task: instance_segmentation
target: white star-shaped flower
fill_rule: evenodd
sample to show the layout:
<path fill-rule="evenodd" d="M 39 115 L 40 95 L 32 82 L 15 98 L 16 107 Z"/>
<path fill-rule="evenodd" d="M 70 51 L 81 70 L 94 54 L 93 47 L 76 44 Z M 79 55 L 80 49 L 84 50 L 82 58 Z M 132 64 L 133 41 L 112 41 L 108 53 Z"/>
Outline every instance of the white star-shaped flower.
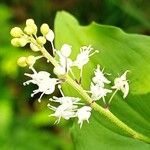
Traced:
<path fill-rule="evenodd" d="M 92 79 L 92 81 L 96 84 L 97 84 L 102 87 L 104 87 L 105 82 L 106 84 L 110 84 L 112 82 L 108 80 L 104 75 L 103 71 L 100 70 L 100 65 L 97 65 L 97 67 L 95 71 L 94 72 L 95 75 Z"/>
<path fill-rule="evenodd" d="M 65 103 L 67 104 L 63 104 L 57 107 L 51 106 L 49 103 L 48 106 L 51 110 L 56 111 L 52 114 L 48 116 L 53 116 L 57 118 L 58 118 L 55 122 L 55 123 L 59 123 L 61 118 L 63 118 L 67 120 L 69 120 L 71 118 L 76 116 L 77 105 L 76 107 L 76 105 L 72 105 Z"/>
<path fill-rule="evenodd" d="M 74 66 L 76 66 L 80 69 L 82 69 L 83 66 L 89 62 L 89 57 L 92 56 L 95 52 L 99 52 L 98 51 L 94 51 L 92 54 L 93 48 L 92 49 L 91 45 L 87 46 L 84 46 L 80 48 L 80 52 L 77 56 L 76 60 L 74 62 Z"/>
<path fill-rule="evenodd" d="M 80 129 L 82 127 L 83 121 L 87 121 L 89 124 L 89 119 L 91 115 L 91 110 L 93 109 L 89 106 L 84 106 L 78 109 L 76 114 L 78 118 L 78 124 L 80 124 Z"/>
<path fill-rule="evenodd" d="M 60 97 L 59 98 L 54 96 L 53 99 L 51 97 L 50 101 L 57 102 L 59 102 L 61 104 L 67 104 L 74 105 L 81 104 L 83 103 L 78 102 L 82 99 L 78 98 L 66 96 Z"/>
<path fill-rule="evenodd" d="M 124 72 L 124 74 L 117 78 L 115 78 L 114 82 L 114 86 L 112 86 L 112 89 L 121 90 L 124 95 L 123 96 L 124 99 L 128 94 L 129 92 L 129 86 L 128 82 L 126 78 L 126 76 L 129 71 L 128 70 Z"/>
<path fill-rule="evenodd" d="M 27 85 L 31 83 L 36 84 L 38 87 L 38 89 L 34 90 L 32 94 L 31 93 L 31 97 L 32 97 L 36 94 L 40 92 L 42 93 L 39 99 L 38 100 L 40 103 L 41 101 L 41 99 L 44 94 L 51 94 L 53 93 L 55 89 L 55 85 L 58 84 L 58 79 L 54 78 L 50 78 L 49 76 L 51 75 L 47 72 L 45 71 L 36 72 L 35 70 L 33 74 L 31 74 L 25 73 L 25 75 L 33 79 L 27 81 L 23 83 L 23 85 Z"/>
<path fill-rule="evenodd" d="M 107 94 L 107 93 L 111 93 L 113 91 L 108 89 L 107 89 L 98 85 L 99 84 L 94 85 L 91 81 L 90 92 L 92 94 L 91 97 L 93 100 L 98 100 L 105 97 Z"/>

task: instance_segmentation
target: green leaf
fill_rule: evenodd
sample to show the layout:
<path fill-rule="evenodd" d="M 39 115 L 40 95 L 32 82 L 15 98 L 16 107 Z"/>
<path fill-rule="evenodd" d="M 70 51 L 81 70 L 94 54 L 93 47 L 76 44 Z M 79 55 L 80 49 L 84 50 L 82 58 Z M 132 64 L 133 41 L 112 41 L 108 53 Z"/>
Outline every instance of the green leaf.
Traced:
<path fill-rule="evenodd" d="M 93 23 L 87 26 L 80 26 L 77 20 L 66 12 L 59 12 L 56 17 L 55 24 L 55 32 L 56 36 L 55 43 L 58 50 L 65 43 L 72 45 L 73 51 L 71 56 L 74 60 L 82 45 L 91 45 L 100 52 L 91 57 L 89 64 L 85 66 L 83 73 L 83 78 L 82 83 L 84 88 L 88 90 L 90 85 L 91 79 L 93 75 L 93 71 L 97 64 L 99 64 L 103 67 L 105 67 L 105 71 L 113 75 L 109 77 L 112 81 L 118 74 L 122 74 L 126 70 L 130 70 L 130 73 L 128 74 L 128 78 L 130 82 L 130 92 L 128 96 L 125 101 L 122 97 L 122 93 L 118 93 L 114 98 L 111 104 L 110 111 L 118 117 L 122 121 L 130 127 L 136 131 L 150 137 L 150 93 L 150 75 L 149 77 L 150 69 L 150 37 L 142 35 L 132 34 L 128 34 L 118 28 L 112 26 L 100 25 Z M 149 149 L 150 145 L 130 138 L 126 136 L 126 134 L 116 127 L 106 118 L 95 112 L 92 112 L 92 116 L 89 124 L 85 123 L 82 129 L 80 130 L 76 122 L 72 130 L 74 142 L 77 150 L 83 150 L 96 149 L 108 149 L 110 145 L 112 149 L 134 149 L 138 150 L 143 149 Z M 65 85 L 63 89 L 67 95 L 80 95 L 69 86 Z M 77 70 L 75 73 L 78 74 Z"/>

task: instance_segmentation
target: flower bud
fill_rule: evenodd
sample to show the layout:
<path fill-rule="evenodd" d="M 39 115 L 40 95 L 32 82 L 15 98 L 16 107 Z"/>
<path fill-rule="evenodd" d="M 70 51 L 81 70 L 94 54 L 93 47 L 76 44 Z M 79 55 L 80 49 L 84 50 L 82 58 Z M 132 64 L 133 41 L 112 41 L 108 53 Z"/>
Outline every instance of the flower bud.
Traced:
<path fill-rule="evenodd" d="M 23 38 L 19 38 L 19 43 L 20 47 L 24 47 L 28 42 L 28 40 L 22 37 Z"/>
<path fill-rule="evenodd" d="M 35 24 L 33 19 L 27 19 L 26 22 L 26 27 L 24 28 L 24 32 L 29 35 L 36 34 L 37 32 L 37 28 L 36 24 Z"/>
<path fill-rule="evenodd" d="M 44 36 L 48 34 L 49 30 L 50 30 L 48 24 L 45 23 L 41 25 L 40 30 L 41 32 Z"/>
<path fill-rule="evenodd" d="M 56 66 L 56 68 L 55 66 L 53 71 L 56 75 L 61 76 L 65 75 L 66 73 L 65 68 L 60 66 Z"/>
<path fill-rule="evenodd" d="M 39 36 L 37 39 L 37 43 L 41 45 L 44 45 L 46 43 L 46 39 L 42 36 Z"/>
<path fill-rule="evenodd" d="M 54 33 L 50 28 L 49 31 L 46 36 L 46 39 L 51 42 L 53 42 L 54 38 Z"/>
<path fill-rule="evenodd" d="M 10 32 L 11 36 L 16 37 L 17 38 L 22 36 L 23 35 L 23 31 L 18 27 L 13 27 L 15 28 L 12 28 Z"/>
<path fill-rule="evenodd" d="M 31 50 L 35 51 L 36 52 L 41 50 L 38 48 L 39 47 L 34 44 L 32 42 L 30 45 Z"/>
<path fill-rule="evenodd" d="M 31 26 L 35 24 L 34 20 L 32 19 L 27 19 L 26 22 L 26 26 Z"/>
<path fill-rule="evenodd" d="M 33 30 L 33 31 L 34 36 L 37 32 L 37 28 L 36 24 L 34 24 L 31 26 Z"/>
<path fill-rule="evenodd" d="M 34 31 L 32 27 L 31 26 L 27 26 L 24 28 L 24 32 L 29 35 L 30 35 L 34 34 Z"/>
<path fill-rule="evenodd" d="M 21 57 L 17 60 L 17 64 L 21 67 L 26 67 L 27 65 L 26 61 L 26 57 Z"/>
<path fill-rule="evenodd" d="M 20 47 L 19 38 L 14 38 L 11 40 L 11 44 L 16 47 Z"/>
<path fill-rule="evenodd" d="M 60 52 L 61 50 L 61 54 L 66 57 L 69 57 L 71 53 L 71 46 L 67 44 L 63 44 L 63 47 L 62 45 Z"/>
<path fill-rule="evenodd" d="M 34 64 L 36 61 L 36 57 L 32 55 L 28 56 L 26 59 L 26 63 L 30 66 L 34 65 Z"/>

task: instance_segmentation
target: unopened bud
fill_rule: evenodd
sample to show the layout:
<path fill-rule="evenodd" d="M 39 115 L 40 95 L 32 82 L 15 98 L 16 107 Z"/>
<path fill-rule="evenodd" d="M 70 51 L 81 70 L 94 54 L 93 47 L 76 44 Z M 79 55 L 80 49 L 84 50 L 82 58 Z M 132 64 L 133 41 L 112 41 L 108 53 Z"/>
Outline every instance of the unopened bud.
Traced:
<path fill-rule="evenodd" d="M 71 51 L 71 46 L 67 44 L 62 44 L 64 45 L 60 48 L 62 49 L 60 50 L 62 55 L 66 57 L 69 57 L 71 53 L 72 49 Z"/>
<path fill-rule="evenodd" d="M 38 48 L 39 47 L 34 44 L 32 42 L 30 45 L 31 50 L 35 51 L 36 52 L 41 50 Z"/>
<path fill-rule="evenodd" d="M 19 38 L 14 38 L 11 40 L 11 44 L 16 47 L 20 47 Z"/>
<path fill-rule="evenodd" d="M 19 38 L 19 43 L 20 47 L 24 47 L 28 42 L 28 40 L 22 37 L 23 38 Z"/>
<path fill-rule="evenodd" d="M 51 42 L 53 42 L 54 38 L 54 33 L 50 28 L 49 31 L 46 36 L 46 39 Z"/>
<path fill-rule="evenodd" d="M 33 66 L 36 61 L 36 57 L 32 55 L 31 55 L 26 58 L 26 62 L 29 66 Z"/>
<path fill-rule="evenodd" d="M 18 27 L 13 27 L 15 28 L 12 28 L 10 32 L 11 36 L 15 37 L 16 38 L 21 37 L 23 35 L 23 31 Z"/>
<path fill-rule="evenodd" d="M 29 35 L 30 35 L 34 34 L 34 31 L 32 27 L 31 26 L 27 26 L 24 28 L 24 32 Z"/>
<path fill-rule="evenodd" d="M 31 26 L 33 30 L 33 34 L 36 35 L 37 31 L 37 27 L 35 23 L 34 25 Z"/>
<path fill-rule="evenodd" d="M 41 25 L 40 30 L 41 32 L 44 36 L 48 34 L 49 30 L 50 30 L 48 24 L 45 23 Z"/>
<path fill-rule="evenodd" d="M 65 68 L 60 66 L 56 66 L 56 68 L 55 66 L 53 72 L 58 76 L 62 76 L 66 74 Z"/>
<path fill-rule="evenodd" d="M 21 57 L 17 60 L 17 64 L 21 67 L 26 67 L 27 65 L 26 61 L 26 57 Z"/>
<path fill-rule="evenodd" d="M 26 26 L 31 26 L 36 23 L 34 21 L 33 19 L 27 19 L 26 22 Z"/>
<path fill-rule="evenodd" d="M 37 43 L 41 45 L 44 45 L 46 43 L 46 39 L 42 36 L 39 36 L 37 39 Z"/>

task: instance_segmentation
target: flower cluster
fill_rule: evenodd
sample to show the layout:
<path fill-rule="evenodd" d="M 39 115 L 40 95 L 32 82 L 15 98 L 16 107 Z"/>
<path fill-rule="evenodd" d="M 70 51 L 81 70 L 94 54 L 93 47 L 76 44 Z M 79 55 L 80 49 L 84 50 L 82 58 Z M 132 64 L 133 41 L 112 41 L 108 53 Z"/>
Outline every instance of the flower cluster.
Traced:
<path fill-rule="evenodd" d="M 72 118 L 78 118 L 78 124 L 80 124 L 80 129 L 84 121 L 89 122 L 89 117 L 90 119 L 92 109 L 92 105 L 87 104 L 83 102 L 83 98 L 81 103 L 81 98 L 77 97 L 65 96 L 60 86 L 66 81 L 67 76 L 71 76 L 71 79 L 75 81 L 74 83 L 81 87 L 83 90 L 81 79 L 82 79 L 83 71 L 84 66 L 90 61 L 90 57 L 99 51 L 94 49 L 91 45 L 87 46 L 82 46 L 74 61 L 71 58 L 72 46 L 68 44 L 63 44 L 59 51 L 54 46 L 53 41 L 55 36 L 53 31 L 49 28 L 48 24 L 42 24 L 40 28 L 41 36 L 37 36 L 37 27 L 33 19 L 28 19 L 25 26 L 24 30 L 18 27 L 13 28 L 10 33 L 14 37 L 11 41 L 12 45 L 18 47 L 23 47 L 29 43 L 31 50 L 35 52 L 41 51 L 42 55 L 36 56 L 20 57 L 17 62 L 19 66 L 24 67 L 28 66 L 32 73 L 25 73 L 25 76 L 29 77 L 29 80 L 23 83 L 23 85 L 27 85 L 31 83 L 37 85 L 37 89 L 32 92 L 31 97 L 38 93 L 42 93 L 37 101 L 41 102 L 42 97 L 45 93 L 45 95 L 51 95 L 55 90 L 57 85 L 62 95 L 61 97 L 52 96 L 54 97 L 49 99 L 48 108 L 55 112 L 48 116 L 53 116 L 57 118 L 55 123 L 59 123 L 61 118 L 68 120 Z M 128 81 L 126 77 L 128 70 L 123 73 L 120 77 L 115 78 L 113 87 L 111 84 L 111 81 L 106 77 L 111 74 L 105 73 L 103 68 L 102 71 L 99 64 L 94 71 L 91 81 L 90 89 L 88 91 L 84 90 L 82 91 L 92 100 L 91 103 L 102 99 L 102 100 L 106 106 L 110 103 L 116 93 L 120 90 L 123 94 L 123 99 L 127 96 L 129 92 L 129 86 Z M 57 78 L 51 77 L 51 74 L 45 71 L 38 71 L 34 68 L 34 64 L 42 57 L 49 58 L 48 61 L 54 64 L 54 72 L 57 76 Z M 44 46 L 46 41 L 50 42 L 53 54 L 53 56 L 48 53 L 48 57 L 45 56 L 43 52 L 47 52 Z M 77 67 L 80 71 L 80 77 L 79 79 L 75 76 L 72 67 Z M 106 100 L 106 95 L 112 94 L 109 99 Z M 52 105 L 52 103 L 57 103 L 57 107 Z"/>
<path fill-rule="evenodd" d="M 85 104 L 80 102 L 81 100 L 80 98 L 65 96 L 64 95 L 63 90 L 62 92 L 61 87 L 60 85 L 58 86 L 62 95 L 62 97 L 58 97 L 60 98 L 54 96 L 53 98 L 50 98 L 50 102 L 51 101 L 61 104 L 57 107 L 55 107 L 49 104 L 48 105 L 48 106 L 51 110 L 56 111 L 52 114 L 48 116 L 54 116 L 58 118 L 55 122 L 55 123 L 59 123 L 61 118 L 63 118 L 67 120 L 71 118 L 77 117 L 78 119 L 78 123 L 80 124 L 80 128 L 81 128 L 84 120 L 87 120 L 85 121 L 89 122 L 88 120 L 91 114 L 91 110 L 92 110 L 90 106 L 83 106 L 79 108 L 77 108 L 81 105 L 83 105 Z"/>

